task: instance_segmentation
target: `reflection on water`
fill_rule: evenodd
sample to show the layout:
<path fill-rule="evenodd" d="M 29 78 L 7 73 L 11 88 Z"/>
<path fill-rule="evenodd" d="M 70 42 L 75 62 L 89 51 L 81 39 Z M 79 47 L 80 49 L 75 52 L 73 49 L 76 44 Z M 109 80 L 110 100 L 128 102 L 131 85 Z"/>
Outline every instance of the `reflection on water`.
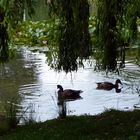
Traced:
<path fill-rule="evenodd" d="M 105 72 L 95 72 L 93 66 L 92 67 L 88 65 L 88 62 L 85 62 L 85 69 L 81 68 L 76 72 L 66 74 L 62 72 L 57 73 L 46 64 L 45 54 L 39 53 L 33 53 L 26 49 L 22 47 L 18 52 L 17 56 L 7 64 L 4 66 L 0 66 L 0 100 L 9 100 L 15 96 L 19 95 L 21 100 L 18 100 L 18 104 L 20 107 L 18 115 L 24 114 L 25 118 L 31 118 L 37 121 L 43 121 L 54 118 L 58 117 L 59 113 L 59 107 L 57 104 L 57 90 L 56 85 L 61 84 L 66 88 L 79 89 L 85 91 L 81 94 L 82 100 L 77 100 L 66 102 L 67 111 L 67 115 L 96 114 L 100 113 L 106 109 L 113 108 L 126 110 L 127 109 L 134 109 L 134 105 L 139 103 L 140 98 L 137 93 L 136 88 L 140 89 L 140 68 L 132 63 L 128 61 L 125 68 L 120 71 L 120 75 L 109 73 L 106 76 Z M 115 89 L 108 91 L 100 90 L 96 90 L 96 82 L 104 81 L 108 81 L 114 83 L 116 79 L 120 79 L 123 83 L 123 87 L 120 93 L 116 93 Z"/>
<path fill-rule="evenodd" d="M 59 113 L 59 117 L 61 118 L 65 118 L 67 114 L 67 109 L 66 102 L 64 100 L 60 100 L 58 103 Z"/>

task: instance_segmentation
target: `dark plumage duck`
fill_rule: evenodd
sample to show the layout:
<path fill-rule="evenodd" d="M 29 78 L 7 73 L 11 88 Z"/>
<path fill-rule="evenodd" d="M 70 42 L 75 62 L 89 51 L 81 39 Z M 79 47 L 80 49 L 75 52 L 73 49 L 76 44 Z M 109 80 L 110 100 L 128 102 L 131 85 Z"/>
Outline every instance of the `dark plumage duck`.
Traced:
<path fill-rule="evenodd" d="M 76 99 L 81 97 L 80 94 L 80 93 L 84 92 L 81 90 L 77 90 L 67 89 L 63 90 L 63 87 L 61 85 L 57 85 L 58 90 L 59 88 L 58 93 L 58 98 L 69 99 Z"/>
<path fill-rule="evenodd" d="M 117 79 L 115 83 L 115 84 L 108 82 L 103 82 L 97 83 L 97 89 L 110 90 L 114 89 L 112 88 L 119 89 L 119 84 L 123 85 L 121 84 L 123 83 L 119 80 L 121 79 Z"/>

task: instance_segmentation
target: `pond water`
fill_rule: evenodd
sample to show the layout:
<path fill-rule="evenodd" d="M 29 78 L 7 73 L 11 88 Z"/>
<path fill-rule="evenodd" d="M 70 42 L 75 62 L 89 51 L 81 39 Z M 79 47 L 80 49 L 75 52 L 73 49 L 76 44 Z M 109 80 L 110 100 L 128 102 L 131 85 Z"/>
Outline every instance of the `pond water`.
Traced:
<path fill-rule="evenodd" d="M 25 47 L 20 48 L 22 49 L 18 49 L 16 57 L 6 64 L 0 66 L 0 95 L 1 105 L 3 100 L 9 102 L 13 99 L 18 99 L 19 110 L 17 114 L 19 116 L 24 115 L 25 118 L 31 118 L 38 122 L 39 121 L 44 121 L 50 119 L 57 118 L 59 114 L 59 108 L 57 104 L 57 84 L 61 84 L 65 89 L 69 88 L 74 89 L 79 89 L 85 91 L 81 95 L 82 99 L 68 102 L 66 103 L 67 107 L 67 115 L 78 115 L 89 114 L 94 115 L 102 112 L 106 110 L 111 108 L 123 110 L 130 110 L 134 109 L 134 106 L 139 106 L 140 100 L 136 88 L 140 89 L 140 67 L 134 64 L 130 61 L 126 61 L 126 67 L 120 71 L 120 76 L 116 73 L 111 73 L 101 72 L 94 71 L 94 59 L 92 62 L 92 66 L 89 65 L 91 62 L 87 61 L 85 63 L 85 67 L 80 69 L 76 72 L 66 74 L 65 72 L 57 72 L 52 69 L 47 65 L 46 60 L 45 54 L 37 52 L 32 52 Z M 120 93 L 116 93 L 114 89 L 110 91 L 98 90 L 96 88 L 96 82 L 107 81 L 114 83 L 118 78 L 122 81 L 123 85 L 122 89 Z M 20 96 L 17 98 L 15 97 Z"/>

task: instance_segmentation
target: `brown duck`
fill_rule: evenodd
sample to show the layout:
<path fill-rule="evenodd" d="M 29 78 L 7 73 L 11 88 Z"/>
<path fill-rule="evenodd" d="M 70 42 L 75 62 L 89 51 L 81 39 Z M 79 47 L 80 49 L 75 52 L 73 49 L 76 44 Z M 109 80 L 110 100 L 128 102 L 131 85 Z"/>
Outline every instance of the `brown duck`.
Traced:
<path fill-rule="evenodd" d="M 96 89 L 110 90 L 112 90 L 114 88 L 118 90 L 119 88 L 119 84 L 123 85 L 121 84 L 123 83 L 119 80 L 121 79 L 117 79 L 115 83 L 115 84 L 108 82 L 101 82 L 97 83 L 97 88 Z"/>
<path fill-rule="evenodd" d="M 58 93 L 58 98 L 69 99 L 76 99 L 81 97 L 80 94 L 80 93 L 84 92 L 82 90 L 78 90 L 66 89 L 64 90 L 62 86 L 61 85 L 57 85 L 58 90 L 59 88 Z"/>

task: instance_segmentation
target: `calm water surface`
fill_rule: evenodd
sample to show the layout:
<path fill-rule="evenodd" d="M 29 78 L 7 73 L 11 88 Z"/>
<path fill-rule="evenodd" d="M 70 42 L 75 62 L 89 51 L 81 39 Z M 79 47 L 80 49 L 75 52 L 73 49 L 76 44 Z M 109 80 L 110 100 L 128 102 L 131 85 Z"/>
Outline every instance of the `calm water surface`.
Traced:
<path fill-rule="evenodd" d="M 136 88 L 140 88 L 140 67 L 134 64 L 129 61 L 126 62 L 126 67 L 120 71 L 120 76 L 115 73 L 108 73 L 107 76 L 105 72 L 94 72 L 94 60 L 91 68 L 88 62 L 85 62 L 85 68 L 79 68 L 79 70 L 70 74 L 66 74 L 65 72 L 56 72 L 47 65 L 46 60 L 45 54 L 38 52 L 34 53 L 25 48 L 23 48 L 18 50 L 16 57 L 7 64 L 0 66 L 0 100 L 2 105 L 2 100 L 11 101 L 11 99 L 18 99 L 16 98 L 19 94 L 20 98 L 18 102 L 18 106 L 20 106 L 18 115 L 24 114 L 25 117 L 34 119 L 36 121 L 43 121 L 54 118 L 58 117 L 57 94 L 57 90 L 56 85 L 61 84 L 64 88 L 80 89 L 84 91 L 81 95 L 83 99 L 67 102 L 67 115 L 76 115 L 89 114 L 94 115 L 102 112 L 106 109 L 114 108 L 124 110 L 130 110 L 134 109 L 134 105 L 139 106 L 140 98 L 137 93 Z M 107 91 L 100 90 L 96 90 L 96 82 L 107 81 L 114 83 L 117 78 L 121 79 L 123 86 L 121 93 L 116 93 L 115 90 Z"/>

